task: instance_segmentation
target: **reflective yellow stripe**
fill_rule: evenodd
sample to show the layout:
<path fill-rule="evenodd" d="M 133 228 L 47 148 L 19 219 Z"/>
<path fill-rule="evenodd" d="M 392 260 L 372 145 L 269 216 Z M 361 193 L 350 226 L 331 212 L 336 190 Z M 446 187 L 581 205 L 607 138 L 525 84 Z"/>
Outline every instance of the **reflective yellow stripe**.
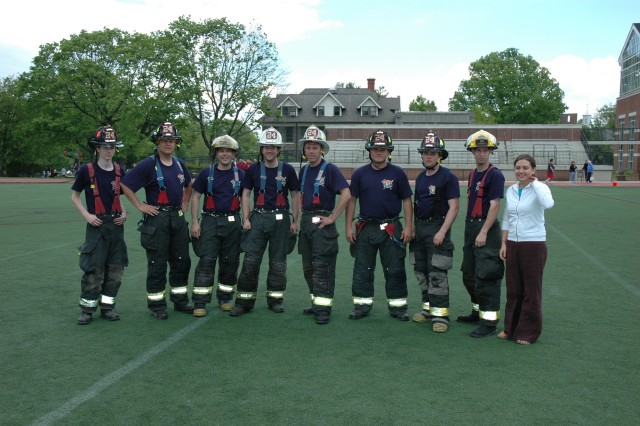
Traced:
<path fill-rule="evenodd" d="M 101 303 L 106 304 L 113 305 L 115 302 L 115 298 L 113 297 L 108 296 L 104 295 L 101 295 Z"/>
<path fill-rule="evenodd" d="M 312 304 L 320 306 L 331 307 L 332 305 L 332 300 L 334 299 L 322 297 L 315 297 Z"/>
<path fill-rule="evenodd" d="M 313 303 L 315 296 L 312 294 L 310 294 L 311 302 Z"/>
<path fill-rule="evenodd" d="M 256 299 L 256 293 L 254 292 L 238 292 L 237 294 L 237 298 L 240 299 L 251 300 Z"/>
<path fill-rule="evenodd" d="M 236 286 L 223 284 L 222 283 L 218 283 L 218 288 L 220 291 L 227 292 L 234 292 L 234 287 Z"/>
<path fill-rule="evenodd" d="M 391 307 L 402 307 L 407 305 L 407 303 L 406 298 L 401 298 L 397 299 L 388 299 L 388 305 Z"/>
<path fill-rule="evenodd" d="M 449 315 L 449 309 L 447 308 L 432 307 L 429 311 L 430 315 L 440 317 L 448 317 Z"/>
<path fill-rule="evenodd" d="M 179 287 L 172 287 L 171 289 L 171 293 L 174 294 L 186 294 L 188 290 L 187 287 L 188 286 L 181 286 Z"/>
<path fill-rule="evenodd" d="M 500 312 L 498 311 L 480 311 L 479 314 L 480 314 L 480 318 L 483 319 L 492 321 L 499 320 L 500 316 Z"/>
<path fill-rule="evenodd" d="M 194 286 L 193 290 L 193 294 L 197 294 L 202 295 L 211 294 L 213 290 L 213 286 L 207 287 L 196 287 Z"/>
<path fill-rule="evenodd" d="M 283 298 L 284 296 L 284 291 L 267 291 L 266 293 L 267 297 L 278 298 Z"/>
<path fill-rule="evenodd" d="M 354 295 L 353 299 L 353 303 L 357 305 L 372 305 L 373 303 L 373 297 L 369 298 L 359 297 L 355 297 Z"/>
<path fill-rule="evenodd" d="M 80 305 L 86 307 L 95 307 L 98 305 L 98 301 L 96 300 L 90 300 L 81 298 L 80 301 Z"/>
<path fill-rule="evenodd" d="M 151 301 L 160 301 L 164 299 L 164 297 L 165 291 L 163 290 L 162 292 L 156 293 L 147 293 L 147 299 Z"/>
<path fill-rule="evenodd" d="M 472 304 L 472 310 L 476 312 L 479 312 L 479 304 Z"/>
<path fill-rule="evenodd" d="M 422 310 L 426 312 L 429 312 L 430 308 L 430 303 L 428 302 L 423 302 L 422 305 Z"/>

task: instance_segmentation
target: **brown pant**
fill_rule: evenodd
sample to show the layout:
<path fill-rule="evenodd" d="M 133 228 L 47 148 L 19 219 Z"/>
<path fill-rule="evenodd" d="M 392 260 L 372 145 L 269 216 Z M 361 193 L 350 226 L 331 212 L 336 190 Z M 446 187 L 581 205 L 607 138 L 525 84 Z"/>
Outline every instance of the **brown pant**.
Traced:
<path fill-rule="evenodd" d="M 545 241 L 529 242 L 517 242 L 507 241 L 506 282 L 507 293 L 504 322 L 506 334 L 513 339 L 527 341 L 531 343 L 535 342 L 541 334 L 542 328 L 542 284 L 543 272 L 547 256 L 547 246 Z"/>

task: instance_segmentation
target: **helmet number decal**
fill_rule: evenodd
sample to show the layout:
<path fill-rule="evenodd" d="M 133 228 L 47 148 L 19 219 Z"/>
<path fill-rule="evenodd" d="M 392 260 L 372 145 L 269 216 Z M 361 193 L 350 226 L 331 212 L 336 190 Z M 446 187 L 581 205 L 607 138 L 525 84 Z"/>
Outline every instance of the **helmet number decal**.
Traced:
<path fill-rule="evenodd" d="M 308 128 L 306 132 L 306 133 L 305 137 L 308 138 L 318 139 L 318 129 L 316 128 Z"/>
<path fill-rule="evenodd" d="M 277 140 L 277 132 L 272 130 L 267 130 L 265 135 L 267 140 Z"/>

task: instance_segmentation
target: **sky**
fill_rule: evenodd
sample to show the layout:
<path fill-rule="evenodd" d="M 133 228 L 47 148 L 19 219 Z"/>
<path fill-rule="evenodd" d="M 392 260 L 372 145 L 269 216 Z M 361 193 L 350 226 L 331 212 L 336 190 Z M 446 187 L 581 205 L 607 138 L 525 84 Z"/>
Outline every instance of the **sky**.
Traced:
<path fill-rule="evenodd" d="M 410 102 L 419 95 L 435 102 L 439 111 L 447 111 L 449 101 L 461 82 L 469 77 L 468 68 L 471 63 L 490 53 L 515 48 L 548 69 L 565 94 L 568 113 L 593 114 L 600 107 L 615 102 L 619 94 L 620 67 L 618 59 L 633 23 L 640 22 L 640 8 L 635 0 L 399 0 L 392 1 L 336 0 L 60 0 L 20 0 L 3 9 L 0 30 L 0 78 L 27 72 L 41 45 L 60 41 L 80 32 L 116 28 L 129 32 L 148 33 L 166 28 L 168 24 L 181 16 L 189 16 L 195 21 L 225 17 L 231 21 L 247 25 L 258 24 L 276 46 L 281 64 L 287 75 L 285 93 L 298 93 L 306 88 L 329 88 L 340 82 L 367 88 L 367 78 L 375 78 L 376 88 L 383 86 L 389 96 L 400 97 L 402 110 L 408 110 Z"/>

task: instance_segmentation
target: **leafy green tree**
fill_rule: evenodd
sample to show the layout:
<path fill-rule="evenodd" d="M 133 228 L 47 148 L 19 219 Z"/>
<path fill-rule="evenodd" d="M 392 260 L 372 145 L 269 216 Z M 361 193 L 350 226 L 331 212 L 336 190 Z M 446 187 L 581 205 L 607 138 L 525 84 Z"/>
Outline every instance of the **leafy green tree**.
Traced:
<path fill-rule="evenodd" d="M 470 76 L 468 80 L 463 80 L 449 102 L 449 111 L 471 111 L 476 113 L 476 121 L 480 123 L 493 122 L 500 124 L 541 124 L 558 123 L 560 116 L 567 108 L 563 101 L 564 93 L 549 72 L 530 56 L 523 56 L 516 48 L 509 48 L 501 52 L 493 52 L 470 64 L 469 70 Z"/>
<path fill-rule="evenodd" d="M 603 128 L 614 129 L 616 126 L 616 107 L 613 103 L 609 103 L 598 108 L 591 121 L 591 126 L 595 128 Z"/>
<path fill-rule="evenodd" d="M 435 102 L 431 100 L 427 100 L 424 96 L 418 95 L 415 99 L 410 102 L 409 107 L 409 111 L 435 112 L 437 111 L 437 108 Z"/>
<path fill-rule="evenodd" d="M 266 102 L 271 92 L 282 85 L 284 74 L 278 67 L 278 58 L 276 49 L 259 27 L 246 29 L 243 25 L 230 22 L 224 18 L 193 22 L 189 17 L 181 17 L 170 24 L 169 29 L 156 33 L 158 62 L 165 65 L 156 69 L 156 75 L 159 80 L 170 82 L 173 97 L 179 102 L 187 117 L 198 125 L 200 139 L 207 147 L 214 136 L 227 133 L 237 139 L 250 132 L 257 126 L 257 120 L 266 107 Z"/>
<path fill-rule="evenodd" d="M 344 87 L 348 89 L 359 89 L 360 87 L 360 86 L 353 82 L 347 82 Z"/>
<path fill-rule="evenodd" d="M 166 87 L 169 82 L 150 79 L 150 57 L 148 53 L 152 45 L 148 36 L 141 34 L 132 35 L 117 29 L 105 29 L 97 32 L 81 32 L 61 41 L 42 45 L 29 72 L 21 76 L 21 94 L 27 101 L 33 116 L 24 126 L 33 136 L 34 142 L 43 148 L 52 146 L 58 153 L 66 149 L 84 154 L 85 161 L 89 159 L 89 151 L 86 145 L 87 139 L 99 125 L 110 125 L 116 128 L 119 137 L 128 136 L 122 155 L 138 156 L 149 149 L 141 142 L 159 122 L 179 111 L 178 106 L 170 96 L 161 98 L 158 88 Z"/>

